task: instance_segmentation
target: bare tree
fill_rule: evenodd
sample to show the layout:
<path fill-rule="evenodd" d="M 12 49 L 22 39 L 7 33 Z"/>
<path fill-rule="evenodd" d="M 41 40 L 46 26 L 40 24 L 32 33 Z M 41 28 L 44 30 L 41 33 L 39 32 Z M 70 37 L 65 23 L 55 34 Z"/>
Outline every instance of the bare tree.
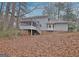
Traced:
<path fill-rule="evenodd" d="M 11 3 L 9 2 L 7 2 L 5 15 L 4 20 L 4 26 L 3 30 L 7 30 L 8 28 L 9 22 L 9 18 L 10 6 Z"/>
<path fill-rule="evenodd" d="M 65 11 L 65 15 L 63 15 L 63 19 L 69 21 L 75 21 L 76 20 L 76 16 L 73 12 L 72 3 L 67 3 L 66 6 Z"/>
<path fill-rule="evenodd" d="M 12 2 L 12 10 L 11 14 L 10 23 L 9 21 L 10 28 L 13 27 L 14 27 L 15 16 L 15 12 L 16 2 Z"/>
<path fill-rule="evenodd" d="M 32 8 L 34 9 L 27 10 L 28 8 L 27 7 L 27 3 L 25 2 L 17 2 L 19 3 L 13 2 L 6 2 L 8 3 L 3 4 L 5 3 L 1 3 L 0 10 L 0 14 L 1 18 L 0 19 L 3 20 L 3 30 L 7 30 L 8 28 L 12 28 L 14 26 L 15 18 L 17 18 L 16 24 L 18 29 L 19 27 L 19 20 L 24 16 L 27 14 L 28 14 L 37 8 L 38 7 Z M 3 18 L 2 16 L 3 14 Z M 18 4 L 18 5 L 17 6 L 17 4 Z M 6 8 L 3 8 L 4 7 Z M 3 12 L 3 10 L 4 10 L 4 11 Z"/>
<path fill-rule="evenodd" d="M 17 29 L 19 26 L 19 21 L 24 15 L 25 17 L 25 15 L 30 13 L 36 9 L 37 9 L 37 7 L 36 5 L 33 9 L 29 10 L 28 11 L 27 4 L 26 2 L 19 2 L 17 14 Z"/>
<path fill-rule="evenodd" d="M 0 6 L 0 15 L 2 15 L 3 3 L 3 1 Z"/>
<path fill-rule="evenodd" d="M 58 14 L 58 21 L 60 18 L 60 11 L 64 10 L 65 5 L 64 7 L 65 3 L 61 2 L 57 2 L 55 5 L 56 8 L 57 6 L 58 12 L 57 10 Z"/>
<path fill-rule="evenodd" d="M 3 26 L 3 9 L 4 5 L 3 4 L 5 3 L 2 2 L 0 6 L 0 30 L 2 30 Z"/>

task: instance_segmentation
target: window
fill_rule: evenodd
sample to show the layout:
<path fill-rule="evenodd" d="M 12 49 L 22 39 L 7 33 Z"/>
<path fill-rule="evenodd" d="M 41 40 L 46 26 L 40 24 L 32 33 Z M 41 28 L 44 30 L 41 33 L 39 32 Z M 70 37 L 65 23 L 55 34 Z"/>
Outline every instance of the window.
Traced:
<path fill-rule="evenodd" d="M 39 24 L 39 21 L 36 22 Z"/>
<path fill-rule="evenodd" d="M 41 27 L 42 27 L 41 23 L 40 26 Z"/>
<path fill-rule="evenodd" d="M 37 26 L 35 22 L 33 22 L 33 26 Z"/>
<path fill-rule="evenodd" d="M 47 27 L 50 28 L 51 28 L 51 24 L 48 24 Z"/>
<path fill-rule="evenodd" d="M 52 28 L 54 28 L 54 24 L 52 24 Z"/>
<path fill-rule="evenodd" d="M 49 17 L 48 20 L 49 21 L 50 21 Z"/>
<path fill-rule="evenodd" d="M 51 28 L 51 25 L 49 25 L 49 28 Z"/>

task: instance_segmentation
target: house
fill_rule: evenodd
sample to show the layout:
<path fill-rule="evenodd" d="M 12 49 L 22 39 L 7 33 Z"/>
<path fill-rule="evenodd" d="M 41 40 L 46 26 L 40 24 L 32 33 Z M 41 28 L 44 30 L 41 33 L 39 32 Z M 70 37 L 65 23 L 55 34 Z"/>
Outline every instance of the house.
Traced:
<path fill-rule="evenodd" d="M 19 28 L 25 30 L 31 30 L 29 31 L 33 30 L 35 32 L 41 33 L 43 31 L 68 31 L 68 26 L 69 22 L 68 21 L 60 20 L 51 20 L 53 19 L 49 20 L 48 16 L 33 16 L 35 17 L 31 17 L 23 18 L 21 21 L 20 19 Z"/>

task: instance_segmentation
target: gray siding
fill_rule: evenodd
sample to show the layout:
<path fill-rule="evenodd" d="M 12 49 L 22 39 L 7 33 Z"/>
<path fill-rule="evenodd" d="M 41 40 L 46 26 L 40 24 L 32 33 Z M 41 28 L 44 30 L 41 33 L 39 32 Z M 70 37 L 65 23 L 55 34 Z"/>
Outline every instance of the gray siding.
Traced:
<path fill-rule="evenodd" d="M 46 30 L 47 28 L 47 26 L 48 18 L 43 18 L 39 19 L 36 19 L 37 22 L 38 20 L 41 25 L 40 29 L 42 30 Z"/>
<path fill-rule="evenodd" d="M 60 23 L 62 24 L 54 24 L 54 31 L 68 31 L 68 24 L 64 24 Z"/>

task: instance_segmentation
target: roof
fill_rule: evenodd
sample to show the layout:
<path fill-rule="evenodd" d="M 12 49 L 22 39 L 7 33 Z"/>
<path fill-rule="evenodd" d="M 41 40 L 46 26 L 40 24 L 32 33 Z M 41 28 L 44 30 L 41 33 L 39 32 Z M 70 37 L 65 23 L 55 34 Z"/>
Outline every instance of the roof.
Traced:
<path fill-rule="evenodd" d="M 47 18 L 48 20 L 48 16 L 46 15 L 42 16 L 35 16 L 23 18 L 20 20 L 21 22 L 34 21 L 36 21 L 33 19 L 40 19 L 38 18 L 42 19 L 40 18 Z M 64 21 L 62 18 L 61 20 L 55 19 L 56 20 L 52 19 L 49 19 L 47 24 L 53 24 L 62 23 L 66 24 L 73 23 L 72 21 Z M 44 19 L 44 20 L 45 20 L 46 19 Z"/>
<path fill-rule="evenodd" d="M 66 21 L 50 21 L 46 24 L 55 24 L 62 23 L 67 24 L 72 22 Z"/>
<path fill-rule="evenodd" d="M 34 22 L 36 21 L 30 20 L 22 20 L 19 22 Z"/>
<path fill-rule="evenodd" d="M 23 18 L 23 20 L 29 19 L 33 19 L 44 18 L 48 18 L 48 16 L 46 15 L 42 16 L 35 16 Z"/>

